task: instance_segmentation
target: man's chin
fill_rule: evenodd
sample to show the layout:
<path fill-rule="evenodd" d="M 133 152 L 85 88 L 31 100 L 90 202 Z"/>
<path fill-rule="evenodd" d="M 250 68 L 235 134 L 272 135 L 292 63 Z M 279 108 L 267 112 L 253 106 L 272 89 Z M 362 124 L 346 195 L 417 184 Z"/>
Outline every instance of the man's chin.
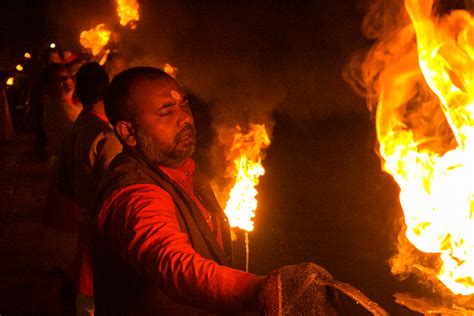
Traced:
<path fill-rule="evenodd" d="M 178 143 L 175 150 L 181 152 L 191 152 L 191 156 L 194 151 L 196 146 L 196 142 L 194 138 L 190 138 L 189 140 L 183 140 Z"/>

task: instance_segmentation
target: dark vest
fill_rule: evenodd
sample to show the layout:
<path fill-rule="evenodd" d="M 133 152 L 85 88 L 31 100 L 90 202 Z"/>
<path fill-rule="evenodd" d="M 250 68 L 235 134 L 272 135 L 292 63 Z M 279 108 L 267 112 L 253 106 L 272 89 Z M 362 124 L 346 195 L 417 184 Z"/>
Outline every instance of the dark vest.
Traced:
<path fill-rule="evenodd" d="M 196 195 L 211 214 L 214 224 L 222 226 L 224 250 L 219 246 L 215 234 L 209 227 L 199 208 L 181 187 L 171 179 L 160 169 L 153 166 L 141 155 L 127 148 L 113 160 L 98 191 L 98 211 L 107 198 L 116 190 L 135 184 L 147 184 L 158 185 L 170 194 L 176 206 L 178 219 L 181 231 L 187 234 L 194 249 L 203 257 L 215 261 L 220 265 L 231 266 L 232 260 L 230 230 L 226 216 L 220 207 L 210 187 L 204 177 L 195 172 L 194 179 L 194 187 Z M 107 246 L 107 241 L 102 238 L 97 233 L 94 254 L 94 283 L 95 311 L 96 315 L 216 315 L 203 310 L 175 303 L 172 299 L 167 296 L 158 282 L 148 276 L 141 275 L 132 267 L 122 260 L 117 253 Z M 103 225 L 108 226 L 107 217 Z"/>

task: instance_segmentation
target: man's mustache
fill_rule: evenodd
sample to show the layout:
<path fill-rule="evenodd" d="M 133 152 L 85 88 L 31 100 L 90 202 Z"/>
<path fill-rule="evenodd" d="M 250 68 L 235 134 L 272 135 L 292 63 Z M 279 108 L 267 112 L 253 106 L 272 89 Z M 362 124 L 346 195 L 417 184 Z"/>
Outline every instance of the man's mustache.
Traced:
<path fill-rule="evenodd" d="M 181 131 L 177 134 L 176 138 L 178 141 L 182 138 L 186 137 L 190 132 L 193 137 L 197 136 L 196 135 L 196 132 L 194 126 L 190 124 L 186 124 Z"/>

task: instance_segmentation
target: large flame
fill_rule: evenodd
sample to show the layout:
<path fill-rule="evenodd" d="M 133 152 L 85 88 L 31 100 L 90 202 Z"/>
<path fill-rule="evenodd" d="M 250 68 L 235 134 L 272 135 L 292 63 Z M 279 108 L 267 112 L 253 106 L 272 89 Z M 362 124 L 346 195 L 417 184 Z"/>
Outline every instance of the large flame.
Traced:
<path fill-rule="evenodd" d="M 411 23 L 380 42 L 371 52 L 363 67 L 367 81 L 372 81 L 371 87 L 377 95 L 376 120 L 380 152 L 384 162 L 384 169 L 393 176 L 401 188 L 400 199 L 403 208 L 406 226 L 406 235 L 409 241 L 422 252 L 439 255 L 439 262 L 434 266 L 439 279 L 455 294 L 469 295 L 474 293 L 474 98 L 474 19 L 467 10 L 455 10 L 438 18 L 433 11 L 433 0 L 405 0 L 405 8 L 408 13 Z"/>
<path fill-rule="evenodd" d="M 270 140 L 264 125 L 253 124 L 249 124 L 249 130 L 246 134 L 237 126 L 237 131 L 234 135 L 232 145 L 227 155 L 227 159 L 233 162 L 228 168 L 226 172 L 228 176 L 232 177 L 235 181 L 224 210 L 229 220 L 231 227 L 237 227 L 247 231 L 253 231 L 254 227 L 253 220 L 257 206 L 257 193 L 256 187 L 259 181 L 259 177 L 263 175 L 265 171 L 261 163 L 262 159 L 261 149 L 266 147 L 270 144 Z"/>
<path fill-rule="evenodd" d="M 87 49 L 91 49 L 93 55 L 95 56 L 101 52 L 101 51 L 108 42 L 110 38 L 111 31 L 107 30 L 104 24 L 98 24 L 96 28 L 81 32 L 80 37 L 80 43 L 83 47 Z"/>
<path fill-rule="evenodd" d="M 130 28 L 134 29 L 136 26 L 136 22 L 139 21 L 140 16 L 139 15 L 139 5 L 137 0 L 116 0 L 117 6 L 117 13 L 120 19 L 120 23 L 123 27 L 129 25 Z"/>

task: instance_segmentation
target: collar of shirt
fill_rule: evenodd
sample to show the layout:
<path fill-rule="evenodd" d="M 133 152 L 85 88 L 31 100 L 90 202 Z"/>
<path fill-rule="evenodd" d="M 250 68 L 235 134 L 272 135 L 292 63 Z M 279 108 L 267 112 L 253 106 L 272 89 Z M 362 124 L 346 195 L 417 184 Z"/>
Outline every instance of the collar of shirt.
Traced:
<path fill-rule="evenodd" d="M 110 124 L 108 119 L 105 114 L 94 111 L 89 111 L 90 114 L 94 115 L 105 122 L 109 124 Z"/>
<path fill-rule="evenodd" d="M 180 166 L 176 168 L 172 168 L 163 166 L 160 166 L 160 169 L 174 181 L 180 185 L 189 195 L 194 195 L 193 184 L 193 177 L 195 169 L 195 163 L 193 159 L 187 158 Z"/>

